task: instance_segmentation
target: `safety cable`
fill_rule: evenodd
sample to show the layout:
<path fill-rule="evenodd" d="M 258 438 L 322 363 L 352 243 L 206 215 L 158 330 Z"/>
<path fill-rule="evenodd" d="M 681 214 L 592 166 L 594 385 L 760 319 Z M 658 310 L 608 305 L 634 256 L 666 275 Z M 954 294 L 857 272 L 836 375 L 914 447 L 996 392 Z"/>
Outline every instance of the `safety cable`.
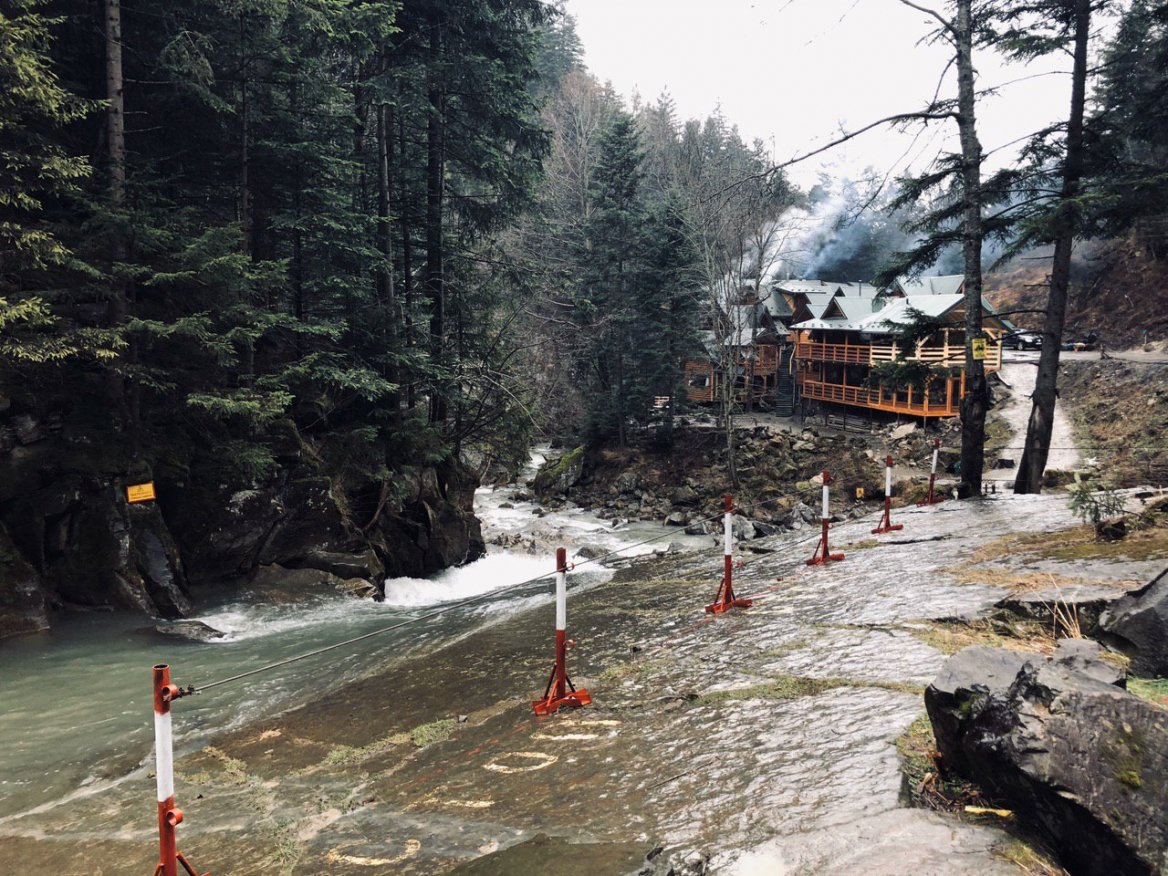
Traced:
<path fill-rule="evenodd" d="M 194 694 L 279 668 L 414 624 L 437 617 L 468 605 L 524 587 L 554 576 L 554 571 L 547 573 L 445 605 L 433 611 L 335 643 L 221 679 L 192 687 Z M 570 565 L 571 570 L 590 563 L 598 563 L 627 551 L 675 536 L 675 532 L 668 530 L 660 535 L 633 544 L 620 547 L 594 558 L 588 558 Z M 810 492 L 804 490 L 773 497 L 748 504 L 752 509 Z M 721 518 L 725 511 L 712 516 L 691 521 L 690 525 L 707 523 Z M 735 510 L 743 510 L 745 506 L 735 504 Z"/>

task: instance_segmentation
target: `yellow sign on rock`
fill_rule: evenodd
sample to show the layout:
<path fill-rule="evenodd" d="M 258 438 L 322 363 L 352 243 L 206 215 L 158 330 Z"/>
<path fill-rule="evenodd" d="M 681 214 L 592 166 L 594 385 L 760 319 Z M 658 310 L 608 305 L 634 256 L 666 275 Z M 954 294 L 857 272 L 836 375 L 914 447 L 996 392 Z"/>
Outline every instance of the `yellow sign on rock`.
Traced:
<path fill-rule="evenodd" d="M 130 503 L 136 503 L 152 501 L 156 499 L 154 483 L 151 482 L 140 484 L 126 486 L 127 500 Z"/>
<path fill-rule="evenodd" d="M 974 360 L 983 360 L 986 358 L 987 346 L 987 341 L 983 338 L 974 338 L 972 341 L 972 352 Z"/>

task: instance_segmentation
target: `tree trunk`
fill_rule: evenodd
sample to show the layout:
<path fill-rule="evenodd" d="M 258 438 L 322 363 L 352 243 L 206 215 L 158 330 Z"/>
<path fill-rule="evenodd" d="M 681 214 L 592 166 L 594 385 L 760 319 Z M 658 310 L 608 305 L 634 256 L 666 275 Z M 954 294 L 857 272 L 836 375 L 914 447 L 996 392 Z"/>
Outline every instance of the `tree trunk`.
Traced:
<path fill-rule="evenodd" d="M 965 370 L 966 392 L 961 405 L 962 440 L 960 497 L 980 494 L 984 464 L 985 420 L 988 407 L 988 389 L 983 361 L 973 359 L 972 340 L 982 336 L 982 279 L 981 260 L 983 235 L 981 178 L 982 152 L 976 129 L 975 73 L 972 58 L 973 33 L 972 0 L 958 0 L 954 24 L 958 78 L 958 121 L 962 154 L 963 214 L 962 226 L 965 279 Z"/>
<path fill-rule="evenodd" d="M 126 158 L 124 124 L 124 90 L 122 60 L 122 37 L 120 0 L 105 0 L 105 13 L 106 107 L 109 172 L 108 190 L 110 203 L 118 207 L 124 202 L 126 181 Z"/>
<path fill-rule="evenodd" d="M 246 27 L 244 13 L 239 15 L 239 28 L 241 52 L 239 68 L 240 72 L 240 114 L 239 199 L 240 220 L 242 232 L 242 252 L 256 259 L 252 202 L 250 187 L 250 111 L 248 99 L 248 62 L 245 51 Z"/>
<path fill-rule="evenodd" d="M 1079 191 L 1084 159 L 1083 129 L 1091 16 L 1091 0 L 1076 0 L 1071 104 L 1067 130 L 1066 151 L 1060 197 L 1054 221 L 1055 246 L 1041 348 L 1032 407 L 1023 452 L 1014 486 L 1015 493 L 1039 493 L 1049 453 L 1057 395 L 1057 377 L 1069 289 L 1071 259 L 1079 212 L 1076 201 Z"/>
<path fill-rule="evenodd" d="M 381 264 L 376 273 L 376 289 L 385 328 L 385 342 L 391 351 L 396 352 L 398 348 L 397 325 L 397 309 L 394 280 L 391 214 L 392 186 L 391 166 L 393 151 L 393 119 L 392 110 L 386 103 L 378 103 L 376 115 L 376 131 L 378 154 L 377 248 L 381 256 Z M 391 364 L 385 368 L 385 378 L 392 382 L 397 382 L 396 368 Z M 390 408 L 396 416 L 400 403 L 399 395 L 395 392 L 389 399 Z"/>
<path fill-rule="evenodd" d="M 115 212 L 124 208 L 126 197 L 126 165 L 124 87 L 122 56 L 122 29 L 120 0 L 104 0 L 105 72 L 105 82 L 108 162 L 108 201 Z M 118 412 L 118 423 L 129 435 L 131 457 L 136 458 L 139 451 L 138 427 L 140 398 L 136 384 L 132 385 L 127 399 L 126 382 L 117 367 L 107 369 L 105 381 L 111 405 Z M 107 322 L 114 329 L 124 327 L 129 317 L 131 289 L 129 281 L 111 277 L 110 297 L 107 306 Z M 128 260 L 129 243 L 124 233 L 119 229 L 115 234 L 110 255 L 113 269 Z M 130 337 L 125 359 L 133 366 L 138 362 L 137 343 Z"/>
<path fill-rule="evenodd" d="M 406 186 L 404 178 L 399 188 L 402 194 L 398 199 L 402 205 L 400 212 L 400 221 L 402 249 L 402 261 L 401 265 L 403 306 L 403 345 L 407 350 L 415 345 L 414 323 L 415 289 L 413 271 L 413 252 L 412 229 L 409 210 L 407 209 Z M 405 123 L 403 118 L 399 124 L 398 138 L 399 152 L 402 157 L 401 167 L 405 167 L 406 145 Z M 416 405 L 415 385 L 412 378 L 406 384 L 406 407 L 412 411 Z"/>
<path fill-rule="evenodd" d="M 444 184 L 444 97 L 441 74 L 437 69 L 443 55 L 441 23 L 436 21 L 430 33 L 430 61 L 432 66 L 428 88 L 429 116 L 427 128 L 426 284 L 430 302 L 430 351 L 433 367 L 441 369 L 445 363 L 444 347 L 445 311 L 443 220 Z M 439 375 L 432 382 L 430 405 L 430 422 L 443 423 L 447 420 L 446 380 Z"/>

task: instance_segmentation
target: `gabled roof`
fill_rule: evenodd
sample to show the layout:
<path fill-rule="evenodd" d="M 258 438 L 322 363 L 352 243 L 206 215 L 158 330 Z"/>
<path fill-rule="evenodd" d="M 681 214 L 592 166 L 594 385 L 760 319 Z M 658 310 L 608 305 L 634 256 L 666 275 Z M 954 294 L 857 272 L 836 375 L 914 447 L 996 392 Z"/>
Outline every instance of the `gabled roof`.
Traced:
<path fill-rule="evenodd" d="M 964 285 L 965 278 L 963 274 L 941 276 L 908 278 L 898 278 L 893 285 L 893 290 L 907 296 L 960 294 Z"/>
<path fill-rule="evenodd" d="M 942 319 L 948 314 L 962 305 L 964 298 L 961 294 L 942 295 L 927 294 L 891 299 L 851 299 L 836 299 L 833 303 L 831 313 L 841 315 L 829 317 L 826 310 L 822 318 L 809 320 L 796 324 L 792 328 L 803 330 L 813 329 L 851 331 L 875 334 L 901 334 L 905 325 L 913 321 L 911 311 L 915 310 L 935 319 Z M 983 300 L 983 306 L 992 314 L 992 310 Z"/>
<path fill-rule="evenodd" d="M 775 286 L 771 291 L 763 300 L 764 305 L 773 317 L 777 319 L 786 318 L 792 316 L 793 312 L 784 295 L 779 287 Z"/>

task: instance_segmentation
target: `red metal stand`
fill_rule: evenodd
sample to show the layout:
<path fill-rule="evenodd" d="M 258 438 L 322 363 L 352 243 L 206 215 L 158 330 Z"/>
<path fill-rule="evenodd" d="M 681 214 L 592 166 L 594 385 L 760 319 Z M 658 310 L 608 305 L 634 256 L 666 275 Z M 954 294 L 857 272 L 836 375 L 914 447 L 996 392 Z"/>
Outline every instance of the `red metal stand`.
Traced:
<path fill-rule="evenodd" d="M 821 538 L 817 546 L 816 551 L 812 558 L 806 561 L 806 565 L 818 565 L 825 564 L 831 561 L 842 561 L 846 556 L 842 553 L 831 553 L 829 546 L 829 529 L 830 523 L 829 500 L 829 486 L 832 482 L 829 472 L 825 470 L 822 474 L 823 479 L 822 498 L 822 512 L 821 517 L 822 531 Z"/>
<path fill-rule="evenodd" d="M 550 715 L 563 706 L 579 707 L 591 704 L 591 696 L 585 688 L 577 689 L 567 675 L 566 664 L 566 653 L 570 644 L 566 637 L 566 550 L 558 547 L 556 555 L 556 658 L 542 698 L 532 702 L 534 711 L 541 716 Z"/>
<path fill-rule="evenodd" d="M 171 683 L 168 664 L 157 664 L 153 668 L 156 757 L 156 785 L 157 789 L 160 859 L 153 876 L 178 876 L 178 869 L 180 865 L 189 876 L 200 876 L 177 849 L 176 828 L 183 820 L 183 812 L 175 806 L 173 770 L 173 740 L 170 710 L 170 702 L 185 694 L 179 687 Z M 202 876 L 211 876 L 209 872 Z"/>
<path fill-rule="evenodd" d="M 919 506 L 931 505 L 945 501 L 945 497 L 935 497 L 934 490 L 936 478 L 940 443 L 940 439 L 934 439 L 931 472 L 929 481 L 927 498 L 922 502 L 918 503 Z"/>
<path fill-rule="evenodd" d="M 718 614 L 727 612 L 730 608 L 748 608 L 753 604 L 752 600 L 743 598 L 736 598 L 732 589 L 733 547 L 733 536 L 732 517 L 734 509 L 732 494 L 725 494 L 724 499 L 724 575 L 713 603 L 707 605 L 705 609 L 707 613 Z"/>
<path fill-rule="evenodd" d="M 893 463 L 892 457 L 888 455 L 885 462 L 886 466 L 884 509 L 881 523 L 877 528 L 872 530 L 872 534 L 881 534 L 904 529 L 902 524 L 892 524 L 890 518 Z"/>

